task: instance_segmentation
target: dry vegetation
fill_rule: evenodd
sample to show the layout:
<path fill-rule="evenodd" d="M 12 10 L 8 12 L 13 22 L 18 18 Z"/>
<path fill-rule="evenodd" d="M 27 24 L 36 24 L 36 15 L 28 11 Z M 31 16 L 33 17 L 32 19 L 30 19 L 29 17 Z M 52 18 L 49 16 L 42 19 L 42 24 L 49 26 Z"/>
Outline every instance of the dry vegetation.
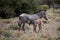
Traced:
<path fill-rule="evenodd" d="M 27 30 L 29 29 L 26 29 L 26 33 L 24 33 L 21 29 L 19 32 L 18 28 L 19 30 L 19 26 L 17 25 L 18 19 L 18 17 L 9 19 L 0 19 L 0 40 L 60 40 L 60 15 L 59 17 L 60 14 L 56 13 L 54 13 L 53 14 L 52 9 L 50 9 L 47 11 L 47 15 L 49 19 L 50 20 L 46 21 L 47 22 L 43 25 L 45 26 L 42 26 L 42 32 L 38 33 L 33 32 L 32 25 L 30 26 L 32 27 L 28 27 L 31 29 Z"/>

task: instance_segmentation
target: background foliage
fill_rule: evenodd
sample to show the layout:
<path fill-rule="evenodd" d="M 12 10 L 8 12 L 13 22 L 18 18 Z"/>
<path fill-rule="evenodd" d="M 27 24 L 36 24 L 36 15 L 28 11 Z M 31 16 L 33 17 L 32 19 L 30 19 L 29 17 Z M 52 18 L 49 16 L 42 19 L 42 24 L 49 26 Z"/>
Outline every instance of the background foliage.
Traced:
<path fill-rule="evenodd" d="M 24 12 L 27 13 L 34 13 L 35 11 L 39 11 L 41 8 L 42 7 L 44 8 L 42 9 L 47 9 L 49 7 L 45 6 L 44 7 L 42 6 L 40 6 L 44 4 L 44 5 L 48 4 L 46 5 L 50 5 L 51 3 L 51 1 L 47 0 L 0 0 L 0 17 L 3 18 L 9 18 L 18 16 L 22 13 Z M 48 3 L 47 4 L 47 2 L 48 2 Z"/>

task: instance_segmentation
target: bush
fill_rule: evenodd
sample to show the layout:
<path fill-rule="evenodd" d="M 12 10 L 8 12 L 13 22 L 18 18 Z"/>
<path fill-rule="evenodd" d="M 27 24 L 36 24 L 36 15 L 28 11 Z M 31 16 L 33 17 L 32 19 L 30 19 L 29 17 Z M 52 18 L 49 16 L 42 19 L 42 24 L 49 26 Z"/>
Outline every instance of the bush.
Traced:
<path fill-rule="evenodd" d="M 0 14 L 1 17 L 4 18 L 8 18 L 15 17 L 16 13 L 13 12 L 15 11 L 11 8 L 3 8 Z"/>
<path fill-rule="evenodd" d="M 6 30 L 1 34 L 6 37 L 10 37 L 11 35 L 9 30 Z"/>
<path fill-rule="evenodd" d="M 5 0 L 0 0 L 0 10 L 1 8 L 0 13 L 0 17 L 5 18 L 9 18 L 13 17 L 18 16 L 22 13 L 33 13 L 38 10 L 39 12 L 40 9 L 47 10 L 48 8 L 48 6 L 46 5 L 42 5 L 40 6 L 37 2 L 37 0 L 29 0 L 31 1 L 27 0 L 7 0 L 3 1 Z"/>
<path fill-rule="evenodd" d="M 0 17 L 5 18 L 9 18 L 13 17 L 18 16 L 22 13 L 30 13 L 35 11 L 37 7 L 36 6 L 36 2 L 34 0 L 31 2 L 26 0 L 22 1 L 24 0 L 10 0 L 12 1 L 8 0 L 3 1 L 1 0 L 0 4 L 1 2 L 0 6 L 1 4 L 0 9 L 1 9 L 0 12 Z"/>
<path fill-rule="evenodd" d="M 8 37 L 12 36 L 11 35 L 9 30 L 7 30 L 3 29 L 5 30 L 0 30 L 0 34 L 3 36 Z"/>
<path fill-rule="evenodd" d="M 49 9 L 49 6 L 47 5 L 40 5 L 39 9 L 40 7 L 40 10 L 45 10 Z"/>
<path fill-rule="evenodd" d="M 10 38 L 6 37 L 0 37 L 0 40 L 11 40 L 11 38 L 9 37 Z M 12 38 L 12 40 L 13 40 L 13 39 Z"/>
<path fill-rule="evenodd" d="M 60 22 L 60 17 L 56 17 L 55 20 L 59 22 Z"/>
<path fill-rule="evenodd" d="M 16 30 L 20 28 L 16 25 L 12 25 L 7 29 Z"/>
<path fill-rule="evenodd" d="M 32 4 L 28 2 L 24 2 L 20 4 L 22 5 L 21 6 L 16 8 L 15 10 L 16 14 L 16 16 L 18 16 L 22 13 L 27 13 L 28 14 L 35 11 L 37 8 L 35 3 L 33 4 Z"/>

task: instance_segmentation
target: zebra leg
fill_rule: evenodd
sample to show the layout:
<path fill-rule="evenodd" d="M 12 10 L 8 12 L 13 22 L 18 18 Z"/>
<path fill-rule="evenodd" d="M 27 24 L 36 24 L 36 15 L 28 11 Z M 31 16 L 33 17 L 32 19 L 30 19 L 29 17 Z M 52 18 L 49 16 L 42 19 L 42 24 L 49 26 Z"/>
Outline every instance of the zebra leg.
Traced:
<path fill-rule="evenodd" d="M 23 23 L 22 28 L 23 31 L 25 31 L 25 23 Z"/>
<path fill-rule="evenodd" d="M 21 29 L 22 23 L 20 22 L 18 22 L 19 30 Z"/>

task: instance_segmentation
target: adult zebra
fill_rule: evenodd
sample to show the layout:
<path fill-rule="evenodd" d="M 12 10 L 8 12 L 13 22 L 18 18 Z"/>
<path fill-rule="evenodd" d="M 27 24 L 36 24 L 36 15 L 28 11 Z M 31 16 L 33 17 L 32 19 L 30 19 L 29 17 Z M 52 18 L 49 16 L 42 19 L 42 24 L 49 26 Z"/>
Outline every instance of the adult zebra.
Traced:
<path fill-rule="evenodd" d="M 18 24 L 20 28 L 22 27 L 23 29 L 24 30 L 25 30 L 24 25 L 25 27 L 25 23 L 33 24 L 33 20 L 38 20 L 36 19 L 45 18 L 43 19 L 48 20 L 46 15 L 46 11 L 44 10 L 43 10 L 35 14 L 30 15 L 32 14 L 29 14 L 23 13 L 19 16 L 19 20 Z M 29 22 L 28 23 L 28 21 L 29 21 Z M 21 25 L 22 25 L 22 26 L 21 26 Z"/>

